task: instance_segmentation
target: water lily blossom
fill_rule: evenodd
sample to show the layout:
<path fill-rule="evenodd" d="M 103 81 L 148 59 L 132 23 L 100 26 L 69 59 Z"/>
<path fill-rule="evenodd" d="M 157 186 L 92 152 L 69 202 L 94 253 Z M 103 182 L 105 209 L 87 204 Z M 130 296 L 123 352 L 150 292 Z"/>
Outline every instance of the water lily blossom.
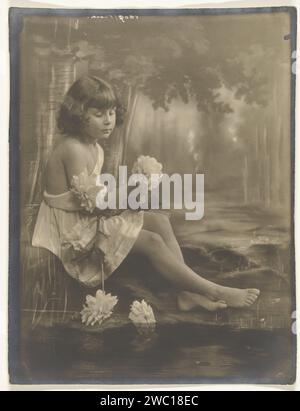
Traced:
<path fill-rule="evenodd" d="M 151 306 L 145 302 L 145 300 L 140 301 L 142 302 L 136 301 L 133 302 L 130 308 L 130 311 L 129 318 L 137 328 L 148 329 L 154 330 L 156 324 L 156 320 Z"/>
<path fill-rule="evenodd" d="M 80 314 L 81 314 L 82 323 L 84 323 L 87 325 L 94 325 L 98 322 L 100 326 L 103 321 L 111 316 L 114 308 L 118 301 L 117 297 L 110 294 L 106 294 L 103 290 L 98 290 L 95 297 L 88 295 L 86 297 L 86 303 L 83 307 L 83 309 Z"/>

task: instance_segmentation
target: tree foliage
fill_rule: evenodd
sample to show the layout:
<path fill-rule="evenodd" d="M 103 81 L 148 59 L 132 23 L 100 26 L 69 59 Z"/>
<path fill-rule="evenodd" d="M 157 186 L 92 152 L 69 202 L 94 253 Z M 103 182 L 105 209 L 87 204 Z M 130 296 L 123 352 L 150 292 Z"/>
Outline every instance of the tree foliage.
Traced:
<path fill-rule="evenodd" d="M 44 26 L 40 35 L 48 40 L 53 53 L 67 53 L 77 60 L 88 60 L 90 69 L 94 73 L 109 79 L 121 90 L 130 87 L 147 95 L 153 103 L 153 107 L 168 110 L 172 101 L 178 98 L 185 102 L 194 99 L 199 110 L 207 113 L 211 110 L 225 114 L 232 112 L 229 103 L 220 100 L 218 91 L 222 85 L 235 90 L 237 98 L 245 98 L 247 103 L 265 105 L 267 101 L 266 84 L 269 66 L 266 61 L 273 62 L 275 52 L 270 49 L 266 52 L 253 43 L 247 50 L 241 50 L 234 39 L 230 39 L 230 47 L 221 39 L 213 37 L 210 30 L 196 17 L 182 17 L 157 16 L 155 17 L 142 17 L 124 22 L 108 19 L 98 19 L 82 18 L 70 26 L 70 19 L 58 19 L 62 31 L 69 24 L 68 43 L 61 43 L 61 36 L 55 35 L 60 40 L 55 43 L 50 37 L 54 35 L 51 30 L 46 31 Z"/>

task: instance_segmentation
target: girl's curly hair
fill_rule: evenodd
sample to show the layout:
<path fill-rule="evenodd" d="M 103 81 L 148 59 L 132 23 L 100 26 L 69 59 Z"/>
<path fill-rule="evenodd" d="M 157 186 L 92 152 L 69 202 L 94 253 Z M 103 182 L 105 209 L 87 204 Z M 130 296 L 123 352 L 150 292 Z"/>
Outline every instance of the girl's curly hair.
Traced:
<path fill-rule="evenodd" d="M 71 135 L 80 135 L 88 121 L 86 116 L 87 108 L 97 108 L 100 110 L 104 110 L 114 108 L 116 109 L 116 125 L 118 126 L 122 124 L 126 110 L 115 93 L 112 87 L 104 80 L 94 76 L 83 76 L 74 82 L 66 94 L 63 102 L 58 113 L 57 122 L 58 129 L 64 134 Z"/>

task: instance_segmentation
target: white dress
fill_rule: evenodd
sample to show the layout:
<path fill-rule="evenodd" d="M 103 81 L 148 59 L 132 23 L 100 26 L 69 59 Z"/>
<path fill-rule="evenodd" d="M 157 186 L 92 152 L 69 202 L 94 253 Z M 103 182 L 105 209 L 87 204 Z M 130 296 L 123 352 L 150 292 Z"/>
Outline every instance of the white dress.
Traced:
<path fill-rule="evenodd" d="M 131 250 L 143 226 L 144 211 L 126 210 L 113 217 L 90 215 L 83 211 L 73 193 L 68 191 L 59 195 L 50 195 L 45 191 L 43 195 L 44 199 L 41 203 L 32 239 L 32 246 L 46 248 L 60 259 L 66 271 L 74 278 L 85 285 L 93 287 L 100 285 L 103 279 L 107 279 L 121 263 Z M 96 178 L 101 172 L 104 158 L 102 148 L 97 144 L 99 156 L 95 168 L 90 176 Z"/>

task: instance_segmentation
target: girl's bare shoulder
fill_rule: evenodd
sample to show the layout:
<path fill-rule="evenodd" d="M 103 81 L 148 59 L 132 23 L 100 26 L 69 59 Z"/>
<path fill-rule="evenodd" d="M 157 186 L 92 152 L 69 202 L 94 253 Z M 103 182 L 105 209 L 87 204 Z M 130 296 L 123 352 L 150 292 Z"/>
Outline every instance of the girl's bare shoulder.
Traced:
<path fill-rule="evenodd" d="M 61 143 L 60 149 L 62 154 L 63 155 L 68 157 L 70 155 L 77 155 L 75 154 L 81 155 L 86 154 L 86 149 L 84 145 L 84 144 L 74 137 L 69 136 L 71 137 L 66 137 Z"/>
<path fill-rule="evenodd" d="M 49 159 L 51 161 L 56 161 L 58 160 L 64 162 L 71 158 L 85 157 L 86 155 L 86 151 L 83 144 L 77 139 L 72 137 L 64 137 L 57 143 L 55 147 L 54 147 Z"/>

